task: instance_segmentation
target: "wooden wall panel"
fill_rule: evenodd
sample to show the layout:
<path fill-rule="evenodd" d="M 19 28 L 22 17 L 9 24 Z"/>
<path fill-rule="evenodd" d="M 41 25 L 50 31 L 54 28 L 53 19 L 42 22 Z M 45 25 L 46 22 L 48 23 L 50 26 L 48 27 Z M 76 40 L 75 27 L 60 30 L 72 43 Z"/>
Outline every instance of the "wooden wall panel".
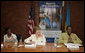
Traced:
<path fill-rule="evenodd" d="M 30 7 L 32 3 L 32 1 L 1 1 L 1 36 L 3 40 L 4 31 L 5 27 L 9 26 L 11 28 L 13 33 L 22 35 L 24 38 L 24 39 L 30 36 L 28 34 L 28 29 L 26 25 L 27 25 L 28 16 L 29 16 Z M 84 1 L 69 1 L 70 9 L 70 17 L 72 29 L 73 32 L 76 33 L 81 40 L 84 41 Z M 39 10 L 39 1 L 34 1 L 33 3 L 35 12 L 34 10 L 34 13 L 35 19 L 34 20 L 36 24 L 37 27 L 39 23 L 38 19 L 39 21 L 39 12 L 38 14 Z M 67 1 L 65 1 L 65 5 L 63 9 L 63 19 L 62 23 L 63 21 L 62 26 L 62 30 L 64 33 L 64 30 L 65 26 L 64 28 L 65 24 L 66 12 L 66 7 Z"/>

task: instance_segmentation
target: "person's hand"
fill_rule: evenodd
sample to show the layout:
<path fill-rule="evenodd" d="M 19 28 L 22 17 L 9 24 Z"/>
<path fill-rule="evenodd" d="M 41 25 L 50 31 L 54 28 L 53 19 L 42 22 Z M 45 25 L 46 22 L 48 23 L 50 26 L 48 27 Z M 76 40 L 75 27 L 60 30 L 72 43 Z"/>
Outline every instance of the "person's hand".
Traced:
<path fill-rule="evenodd" d="M 33 42 L 32 40 L 31 44 L 35 44 L 34 40 Z"/>
<path fill-rule="evenodd" d="M 73 42 L 71 37 L 69 37 L 68 42 Z"/>
<path fill-rule="evenodd" d="M 31 44 L 35 44 L 35 42 L 31 40 L 30 41 Z"/>

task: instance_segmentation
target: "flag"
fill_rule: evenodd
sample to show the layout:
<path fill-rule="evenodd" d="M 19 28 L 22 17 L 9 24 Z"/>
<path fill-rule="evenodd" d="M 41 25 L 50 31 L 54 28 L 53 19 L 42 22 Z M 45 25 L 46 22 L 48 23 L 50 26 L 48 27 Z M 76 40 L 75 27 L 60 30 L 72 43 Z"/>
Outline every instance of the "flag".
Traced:
<path fill-rule="evenodd" d="M 64 6 L 64 1 L 62 1 L 62 4 L 60 8 L 60 16 L 61 28 L 62 30 L 62 16 L 63 18 L 62 13 L 62 9 Z"/>
<path fill-rule="evenodd" d="M 62 1 L 62 5 L 60 7 L 60 21 L 62 24 L 62 9 L 64 6 L 64 1 Z"/>
<path fill-rule="evenodd" d="M 64 7 L 64 0 L 62 6 Z"/>
<path fill-rule="evenodd" d="M 62 6 L 60 9 L 60 21 L 62 24 Z"/>
<path fill-rule="evenodd" d="M 27 25 L 29 32 L 28 34 L 30 35 L 34 33 L 34 19 L 33 21 L 34 16 L 33 18 L 34 14 L 33 4 L 31 5 L 30 14 L 28 20 L 28 24 Z"/>
<path fill-rule="evenodd" d="M 66 31 L 66 27 L 69 26 L 70 26 L 70 14 L 69 7 L 69 3 L 67 1 L 67 8 L 66 17 L 65 28 L 65 33 Z"/>

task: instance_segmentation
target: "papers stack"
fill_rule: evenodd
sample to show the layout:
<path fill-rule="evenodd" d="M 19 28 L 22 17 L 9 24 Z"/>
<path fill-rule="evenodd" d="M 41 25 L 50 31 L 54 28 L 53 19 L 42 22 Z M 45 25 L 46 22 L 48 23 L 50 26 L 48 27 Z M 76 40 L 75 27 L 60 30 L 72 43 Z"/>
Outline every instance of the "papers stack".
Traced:
<path fill-rule="evenodd" d="M 68 48 L 79 48 L 79 46 L 83 46 L 81 44 L 77 44 L 69 43 L 64 43 L 67 47 Z"/>
<path fill-rule="evenodd" d="M 61 45 L 57 45 L 57 47 L 63 47 Z"/>
<path fill-rule="evenodd" d="M 25 44 L 25 48 L 33 47 L 34 49 L 36 46 L 36 44 Z"/>
<path fill-rule="evenodd" d="M 34 44 L 28 44 L 30 43 L 25 44 L 25 48 L 34 47 L 34 49 L 37 45 L 41 45 L 44 46 L 46 44 L 44 43 L 40 43 L 38 42 Z M 24 45 L 20 45 L 18 47 L 22 46 Z"/>
<path fill-rule="evenodd" d="M 67 46 L 67 48 L 79 48 L 79 46 Z"/>

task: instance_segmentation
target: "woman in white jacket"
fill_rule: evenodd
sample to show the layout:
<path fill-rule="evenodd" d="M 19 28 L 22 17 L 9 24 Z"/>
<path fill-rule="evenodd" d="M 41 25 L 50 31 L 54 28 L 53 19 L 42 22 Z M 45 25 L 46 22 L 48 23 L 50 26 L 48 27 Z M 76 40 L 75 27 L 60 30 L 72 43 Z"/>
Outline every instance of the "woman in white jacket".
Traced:
<path fill-rule="evenodd" d="M 18 42 L 17 39 L 16 35 L 12 33 L 10 28 L 6 28 L 5 32 L 6 30 L 6 34 L 4 36 L 4 42 Z"/>
<path fill-rule="evenodd" d="M 31 36 L 24 40 L 25 43 L 29 43 L 33 44 L 40 43 L 44 43 L 45 45 L 46 41 L 45 36 L 44 35 L 40 33 L 40 28 L 36 28 L 36 33 L 31 35 Z"/>

